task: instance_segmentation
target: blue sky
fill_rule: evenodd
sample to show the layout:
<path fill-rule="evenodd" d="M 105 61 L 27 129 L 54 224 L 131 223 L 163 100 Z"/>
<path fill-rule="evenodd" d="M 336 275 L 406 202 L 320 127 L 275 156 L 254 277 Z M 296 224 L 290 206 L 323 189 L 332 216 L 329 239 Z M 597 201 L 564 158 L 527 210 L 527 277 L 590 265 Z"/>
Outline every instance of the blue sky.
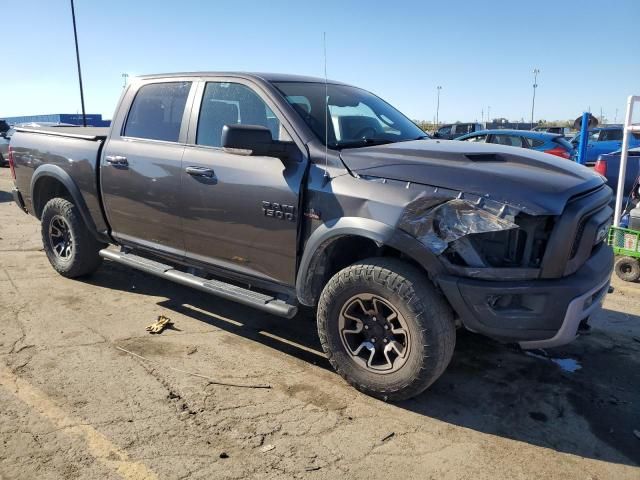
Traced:
<path fill-rule="evenodd" d="M 602 108 L 607 119 L 622 121 L 626 96 L 640 93 L 640 0 L 513 1 L 340 1 L 310 2 L 302 1 L 108 0 L 75 0 L 87 111 L 111 117 L 122 86 L 122 73 L 139 74 L 179 71 L 218 70 L 270 71 L 321 76 L 323 72 L 322 33 L 327 32 L 328 76 L 372 90 L 414 119 L 433 120 L 436 108 L 436 85 L 442 85 L 440 121 L 475 120 L 490 106 L 491 117 L 530 118 L 533 68 L 540 68 L 535 119 L 573 119 L 589 106 L 597 116 Z M 2 1 L 3 74 L 0 78 L 0 116 L 71 112 L 80 110 L 69 0 Z"/>

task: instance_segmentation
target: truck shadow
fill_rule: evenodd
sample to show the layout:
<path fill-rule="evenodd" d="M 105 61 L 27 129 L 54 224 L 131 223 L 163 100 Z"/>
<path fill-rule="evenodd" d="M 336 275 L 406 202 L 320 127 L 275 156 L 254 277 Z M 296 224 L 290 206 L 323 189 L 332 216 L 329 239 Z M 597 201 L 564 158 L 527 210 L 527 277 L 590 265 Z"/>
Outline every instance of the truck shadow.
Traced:
<path fill-rule="evenodd" d="M 579 456 L 628 465 L 640 465 L 640 440 L 633 432 L 640 429 L 640 342 L 636 339 L 595 330 L 568 346 L 546 352 L 524 352 L 514 346 L 503 345 L 468 332 L 460 332 L 452 362 L 442 377 L 423 394 L 413 399 L 396 404 L 400 408 L 465 428 Z M 138 294 L 167 297 L 157 304 L 167 310 L 182 314 L 326 369 L 331 368 L 323 353 L 316 333 L 314 313 L 311 309 L 302 310 L 293 320 L 286 320 L 220 299 L 113 264 L 107 264 L 88 281 L 99 287 L 130 291 L 133 284 Z M 627 314 L 604 310 L 609 317 Z"/>
<path fill-rule="evenodd" d="M 0 203 L 10 202 L 13 201 L 13 197 L 11 193 L 7 191 L 0 190 Z"/>

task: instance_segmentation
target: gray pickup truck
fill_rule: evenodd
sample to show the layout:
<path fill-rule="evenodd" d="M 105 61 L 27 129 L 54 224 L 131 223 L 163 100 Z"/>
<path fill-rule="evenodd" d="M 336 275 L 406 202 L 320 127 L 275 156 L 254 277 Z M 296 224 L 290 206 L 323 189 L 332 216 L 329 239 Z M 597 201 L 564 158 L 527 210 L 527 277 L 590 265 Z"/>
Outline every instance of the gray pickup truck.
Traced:
<path fill-rule="evenodd" d="M 539 152 L 490 144 L 428 140 L 417 126 L 383 100 L 366 91 L 343 83 L 290 75 L 231 73 L 189 73 L 140 77 L 126 86 L 109 130 L 96 128 L 18 129 L 12 138 L 9 158 L 16 185 L 13 195 L 19 207 L 41 220 L 44 249 L 54 269 L 67 278 L 92 274 L 105 259 L 287 318 L 295 317 L 299 305 L 316 307 L 318 334 L 329 361 L 347 381 L 365 393 L 388 400 L 401 400 L 422 392 L 443 373 L 453 354 L 457 326 L 527 348 L 552 347 L 574 340 L 581 323 L 598 308 L 608 288 L 614 254 L 603 241 L 611 221 L 610 192 L 602 177 L 581 166 Z"/>

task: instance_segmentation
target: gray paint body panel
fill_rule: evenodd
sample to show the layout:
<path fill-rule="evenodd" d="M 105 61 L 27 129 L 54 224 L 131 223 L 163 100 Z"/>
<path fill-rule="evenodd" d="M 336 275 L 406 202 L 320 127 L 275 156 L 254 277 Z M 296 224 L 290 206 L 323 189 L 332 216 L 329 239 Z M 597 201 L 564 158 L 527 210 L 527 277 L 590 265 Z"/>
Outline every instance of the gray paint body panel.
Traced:
<path fill-rule="evenodd" d="M 16 153 L 16 184 L 32 214 L 32 194 L 40 178 L 54 178 L 66 185 L 88 221 L 97 231 L 112 234 L 121 245 L 158 255 L 183 265 L 197 267 L 244 284 L 251 284 L 313 306 L 319 294 L 308 277 L 322 271 L 327 246 L 346 236 L 366 238 L 381 248 L 392 248 L 424 268 L 436 284 L 441 286 L 459 315 L 471 308 L 459 292 L 464 288 L 480 299 L 494 281 L 478 280 L 462 283 L 450 275 L 443 260 L 398 226 L 408 206 L 426 192 L 450 198 L 467 194 L 485 197 L 531 215 L 561 215 L 570 197 L 598 188 L 604 181 L 583 167 L 540 153 L 495 145 L 479 145 L 460 142 L 411 141 L 375 147 L 327 151 L 301 118 L 270 81 L 325 81 L 315 78 L 268 74 L 202 72 L 198 73 L 145 76 L 131 82 L 122 95 L 107 139 L 99 131 L 16 132 L 11 143 Z M 193 146 L 200 100 L 206 81 L 238 82 L 250 87 L 268 104 L 293 140 L 291 147 L 297 152 L 292 158 L 258 157 L 240 155 L 215 148 Z M 122 137 L 121 133 L 133 98 L 140 87 L 152 82 L 193 81 L 178 141 L 173 143 Z M 265 214 L 263 201 L 294 207 L 295 221 L 274 218 Z M 592 289 L 588 279 L 575 283 L 567 276 L 562 280 L 563 296 L 578 296 Z M 513 281 L 513 289 L 521 291 L 538 284 L 551 299 L 555 294 L 554 279 L 537 284 L 537 280 Z M 216 174 L 208 180 L 184 174 L 187 166 L 212 168 Z M 535 336 L 558 320 L 552 317 L 531 331 L 535 333 L 519 332 L 518 340 L 536 340 Z M 105 155 L 127 156 L 130 164 L 124 168 L 105 163 Z M 602 253 L 598 271 L 603 275 L 611 269 Z M 508 324 L 484 333 L 501 338 L 500 328 L 509 331 Z M 514 321 L 507 314 L 505 322 Z"/>

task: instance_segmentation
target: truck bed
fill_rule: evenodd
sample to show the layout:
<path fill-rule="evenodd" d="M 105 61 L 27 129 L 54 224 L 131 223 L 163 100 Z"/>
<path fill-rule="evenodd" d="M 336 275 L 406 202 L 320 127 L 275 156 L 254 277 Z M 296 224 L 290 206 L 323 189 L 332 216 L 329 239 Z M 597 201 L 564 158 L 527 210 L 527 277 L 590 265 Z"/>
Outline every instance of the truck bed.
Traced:
<path fill-rule="evenodd" d="M 15 131 L 43 134 L 90 140 L 102 140 L 106 139 L 109 133 L 109 127 L 17 127 Z"/>
<path fill-rule="evenodd" d="M 44 205 L 37 195 L 33 195 L 32 189 L 39 181 L 40 175 L 47 173 L 65 184 L 69 195 L 73 196 L 73 190 L 77 190 L 75 202 L 81 209 L 86 225 L 98 232 L 105 232 L 107 228 L 102 210 L 98 183 L 100 154 L 109 132 L 109 128 L 81 127 L 18 127 L 11 139 L 11 146 L 15 152 L 15 179 L 16 187 L 21 193 L 27 210 L 38 217 Z"/>

